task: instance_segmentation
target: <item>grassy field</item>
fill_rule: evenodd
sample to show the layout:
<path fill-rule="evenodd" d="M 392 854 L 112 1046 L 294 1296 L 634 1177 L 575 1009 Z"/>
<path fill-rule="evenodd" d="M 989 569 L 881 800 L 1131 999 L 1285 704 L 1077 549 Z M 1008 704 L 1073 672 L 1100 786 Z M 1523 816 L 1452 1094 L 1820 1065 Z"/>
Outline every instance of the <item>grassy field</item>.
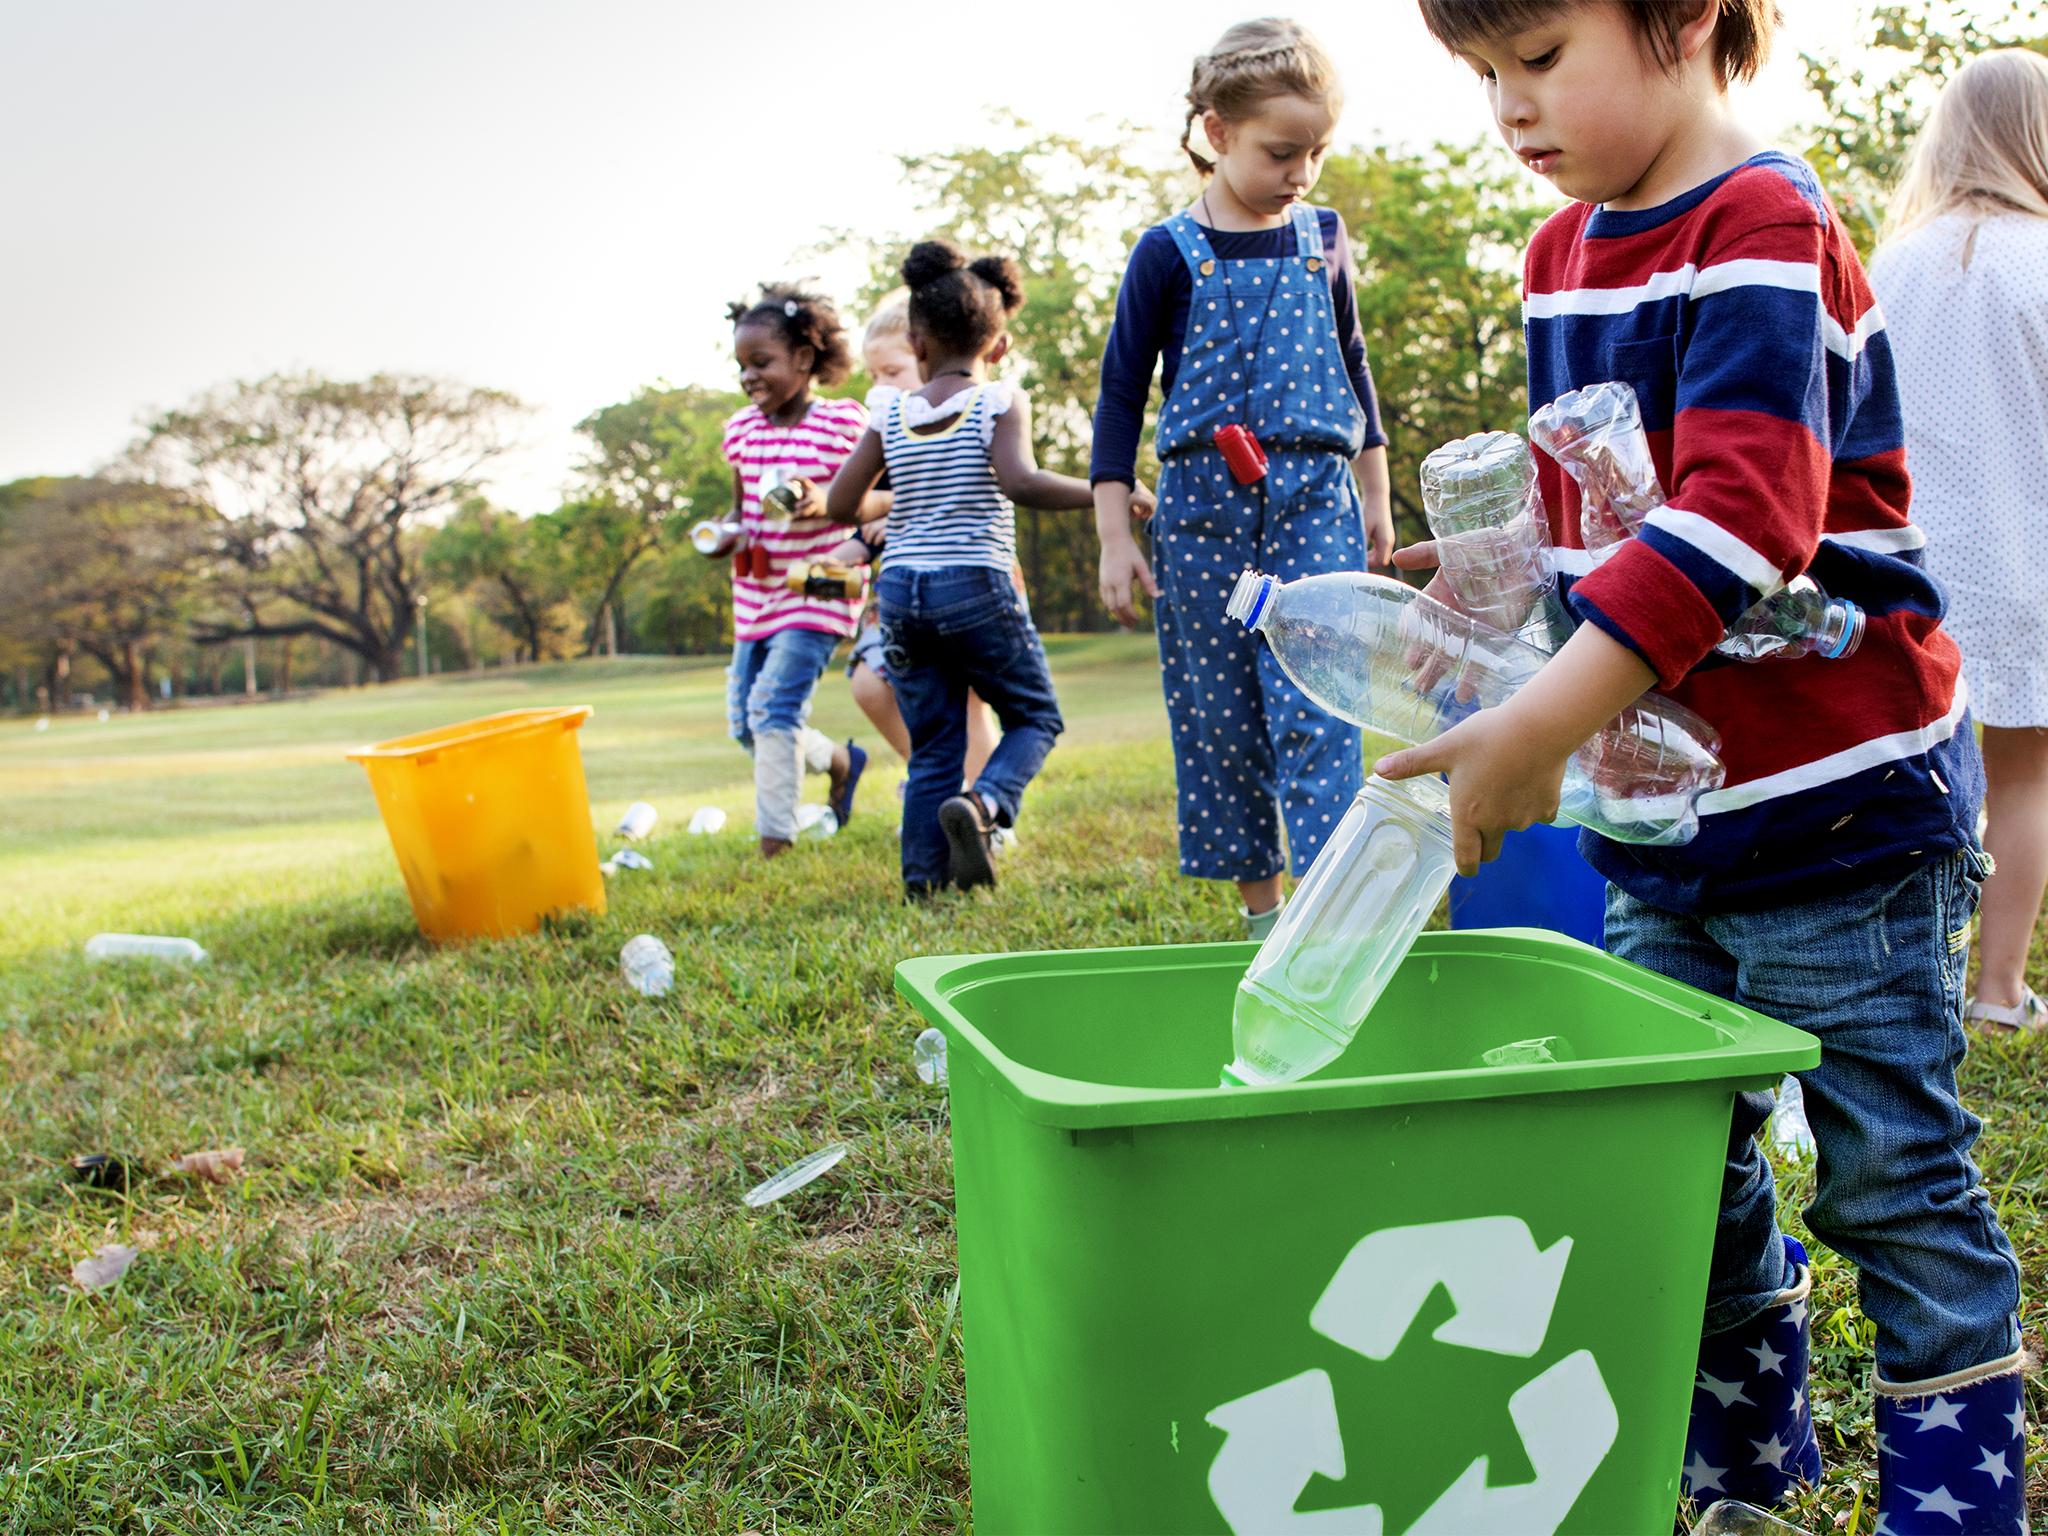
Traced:
<path fill-rule="evenodd" d="M 294 703 L 0 729 L 0 1532 L 889 1532 L 965 1530 L 970 1522 L 944 1094 L 915 1079 L 908 1048 L 920 1025 L 889 984 L 906 954 L 1235 938 L 1226 897 L 1174 873 L 1170 768 L 1149 640 L 1117 636 L 1052 642 L 1071 734 L 1053 755 L 998 893 L 911 909 L 898 901 L 891 764 L 882 755 L 848 831 L 767 866 L 752 857 L 745 761 L 724 738 L 717 664 L 625 661 L 409 684 Z M 521 939 L 440 952 L 419 941 L 362 773 L 339 755 L 354 744 L 523 703 L 594 703 L 582 740 L 599 826 L 637 797 L 662 807 L 653 874 L 614 881 L 610 914 Z M 1845 1268 L 1819 1255 L 1815 1402 L 1832 1472 L 1805 1512 L 1809 1528 L 1870 1531 L 1874 1471 L 1867 1410 L 1868 1340 Z M 2042 1058 L 2018 1043 L 1973 1049 L 1967 1091 L 1989 1123 L 1980 1160 L 2025 1264 L 2031 1342 L 2044 1270 Z M 194 971 L 86 966 L 78 944 L 101 927 L 191 933 L 215 958 Z M 835 1139 L 857 1148 L 835 1176 L 758 1213 L 737 1198 L 767 1172 Z M 616 980 L 619 943 L 642 929 L 668 937 L 683 974 L 668 998 L 637 999 Z M 218 1187 L 159 1175 L 173 1155 L 230 1143 L 248 1148 L 248 1178 Z M 66 1283 L 72 1263 L 111 1241 L 143 1250 L 116 1288 L 85 1296 Z M 122 1154 L 137 1170 L 125 1196 L 66 1179 L 65 1160 L 87 1150 Z M 715 840 L 679 835 L 691 807 L 720 803 L 739 825 Z M 844 688 L 827 681 L 818 723 L 842 735 L 858 724 Z M 1810 1176 L 1789 1171 L 1788 1208 Z"/>

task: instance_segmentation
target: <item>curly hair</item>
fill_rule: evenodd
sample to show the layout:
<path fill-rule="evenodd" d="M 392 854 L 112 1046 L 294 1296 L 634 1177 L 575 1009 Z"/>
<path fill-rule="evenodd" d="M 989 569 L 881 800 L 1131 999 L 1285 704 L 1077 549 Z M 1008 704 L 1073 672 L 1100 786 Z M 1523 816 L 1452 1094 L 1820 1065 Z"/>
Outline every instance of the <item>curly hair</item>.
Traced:
<path fill-rule="evenodd" d="M 742 300 L 728 305 L 728 317 L 735 329 L 744 324 L 771 325 L 792 351 L 799 347 L 811 347 L 814 357 L 811 374 L 817 382 L 829 388 L 847 379 L 852 369 L 851 351 L 836 307 L 829 299 L 786 283 L 762 284 L 760 299 L 750 304 Z"/>
<path fill-rule="evenodd" d="M 910 328 L 943 350 L 960 355 L 980 355 L 1003 333 L 1009 318 L 1024 304 L 1021 267 L 1012 256 L 989 254 L 969 261 L 958 247 L 943 238 L 917 242 L 901 265 L 901 275 L 909 290 Z"/>
<path fill-rule="evenodd" d="M 1210 51 L 1195 59 L 1185 100 L 1189 103 L 1180 144 L 1199 173 L 1208 176 L 1215 164 L 1192 146 L 1196 121 L 1212 109 L 1228 122 L 1241 121 L 1255 115 L 1262 104 L 1275 97 L 1293 95 L 1328 103 L 1334 112 L 1341 103 L 1342 87 L 1334 65 L 1320 41 L 1299 23 L 1287 18 L 1264 18 L 1235 25 L 1225 32 Z"/>

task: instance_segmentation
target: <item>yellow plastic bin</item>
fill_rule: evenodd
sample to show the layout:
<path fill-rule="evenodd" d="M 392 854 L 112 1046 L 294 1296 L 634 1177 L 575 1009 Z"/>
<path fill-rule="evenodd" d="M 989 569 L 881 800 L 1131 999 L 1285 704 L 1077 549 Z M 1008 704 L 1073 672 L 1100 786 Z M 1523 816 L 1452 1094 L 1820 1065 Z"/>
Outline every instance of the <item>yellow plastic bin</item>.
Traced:
<path fill-rule="evenodd" d="M 549 914 L 580 908 L 601 915 L 606 905 L 576 731 L 593 713 L 589 705 L 510 711 L 375 744 L 346 755 L 366 768 L 422 933 L 438 942 L 532 931 Z"/>

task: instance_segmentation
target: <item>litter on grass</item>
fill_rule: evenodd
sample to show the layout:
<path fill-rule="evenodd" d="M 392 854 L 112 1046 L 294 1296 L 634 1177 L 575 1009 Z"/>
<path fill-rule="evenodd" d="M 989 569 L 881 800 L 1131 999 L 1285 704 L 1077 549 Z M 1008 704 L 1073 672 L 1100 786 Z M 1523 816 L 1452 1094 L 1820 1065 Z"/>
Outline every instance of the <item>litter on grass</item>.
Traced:
<path fill-rule="evenodd" d="M 762 1207 L 802 1188 L 815 1180 L 842 1160 L 851 1148 L 848 1143 L 836 1143 L 811 1154 L 784 1169 L 747 1192 L 743 1198 L 746 1205 L 755 1208 Z"/>

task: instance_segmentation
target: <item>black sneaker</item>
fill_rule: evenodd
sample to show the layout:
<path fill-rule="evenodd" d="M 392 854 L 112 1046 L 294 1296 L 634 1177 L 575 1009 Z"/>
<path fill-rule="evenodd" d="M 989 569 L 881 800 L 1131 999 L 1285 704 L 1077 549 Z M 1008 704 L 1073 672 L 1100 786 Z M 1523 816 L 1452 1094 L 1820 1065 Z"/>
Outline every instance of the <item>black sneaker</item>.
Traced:
<path fill-rule="evenodd" d="M 964 794 L 945 800 L 938 810 L 938 820 L 950 846 L 950 870 L 952 884 L 962 889 L 996 884 L 991 848 L 992 821 L 979 795 Z"/>

